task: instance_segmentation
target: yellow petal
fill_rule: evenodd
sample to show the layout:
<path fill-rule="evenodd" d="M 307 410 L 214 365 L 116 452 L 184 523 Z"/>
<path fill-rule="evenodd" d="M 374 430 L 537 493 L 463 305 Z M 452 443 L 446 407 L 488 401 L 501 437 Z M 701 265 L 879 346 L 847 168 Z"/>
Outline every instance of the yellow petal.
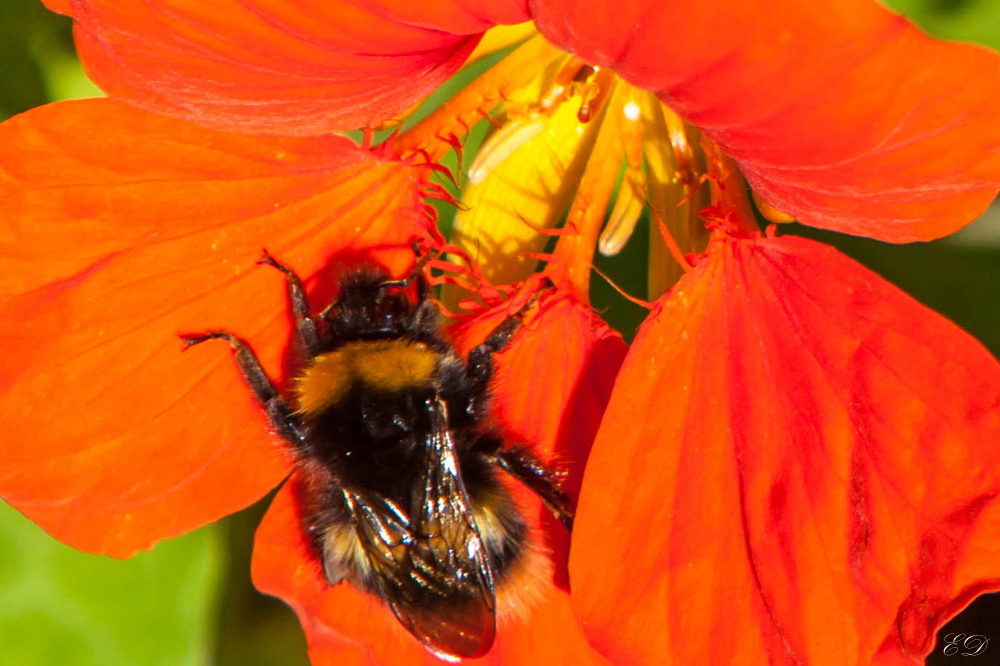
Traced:
<path fill-rule="evenodd" d="M 473 62 L 482 57 L 495 53 L 527 39 L 537 34 L 534 23 L 529 21 L 524 23 L 513 25 L 496 26 L 487 30 L 480 42 L 468 59 L 466 63 Z"/>
<path fill-rule="evenodd" d="M 579 99 L 575 98 L 559 106 L 545 121 L 544 129 L 501 161 L 480 184 L 470 186 L 461 197 L 467 208 L 456 215 L 452 242 L 467 251 L 479 264 L 485 277 L 494 284 L 512 283 L 525 278 L 536 269 L 537 259 L 524 257 L 525 253 L 537 253 L 543 249 L 550 237 L 535 229 L 555 227 L 571 201 L 597 135 L 600 122 L 580 123 L 577 118 Z"/>
<path fill-rule="evenodd" d="M 540 116 L 511 119 L 485 141 L 479 150 L 467 173 L 470 185 L 477 185 L 482 183 L 491 172 L 519 148 L 530 141 L 546 128 L 546 118 Z"/>

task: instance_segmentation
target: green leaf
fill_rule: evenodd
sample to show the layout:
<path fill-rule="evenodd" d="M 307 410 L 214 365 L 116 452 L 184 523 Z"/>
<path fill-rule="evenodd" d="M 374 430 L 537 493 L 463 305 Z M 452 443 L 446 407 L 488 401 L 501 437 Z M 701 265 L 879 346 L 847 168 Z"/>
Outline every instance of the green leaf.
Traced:
<path fill-rule="evenodd" d="M 931 35 L 945 40 L 974 42 L 1000 51 L 1000 13 L 995 0 L 884 0 L 884 4 L 894 11 L 905 15 Z"/>
<path fill-rule="evenodd" d="M 84 554 L 59 543 L 6 504 L 0 503 L 0 644 L 3 663 L 27 666 L 58 664 L 62 666 L 156 665 L 173 666 L 209 664 L 212 659 L 212 631 L 222 566 L 222 551 L 214 526 L 179 538 L 161 543 L 151 550 L 126 561 Z"/>

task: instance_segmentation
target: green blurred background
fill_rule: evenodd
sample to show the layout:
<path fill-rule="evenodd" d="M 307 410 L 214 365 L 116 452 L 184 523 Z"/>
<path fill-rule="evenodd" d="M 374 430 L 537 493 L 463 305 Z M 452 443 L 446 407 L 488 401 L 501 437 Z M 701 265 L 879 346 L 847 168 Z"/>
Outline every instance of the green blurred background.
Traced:
<path fill-rule="evenodd" d="M 267 500 L 240 513 L 186 536 L 163 543 L 127 561 L 81 554 L 56 542 L 14 510 L 0 502 L 0 663 L 22 666 L 207 665 L 307 664 L 303 635 L 291 611 L 279 601 L 258 594 L 250 584 L 249 565 L 254 530 L 267 504 Z M 1000 358 L 1000 214 L 998 210 L 949 239 L 926 244 L 893 246 L 800 228 L 794 231 L 836 245 L 972 333 Z M 88 81 L 74 55 L 70 20 L 49 12 L 36 0 L 0 0 L 0 120 L 49 101 L 98 95 L 100 91 Z M 893 0 L 889 5 L 910 15 L 929 32 L 941 38 L 973 41 L 1000 49 L 1000 7 L 995 0 Z M 976 658 L 980 664 L 1000 662 L 1000 597 L 984 597 L 945 630 L 982 634 L 992 639 L 988 651 Z M 631 293 L 644 294 L 644 248 L 634 240 L 619 257 L 598 264 L 613 273 Z M 594 304 L 630 337 L 643 314 L 612 291 L 602 280 L 594 280 Z M 939 644 L 927 663 L 944 665 L 962 657 L 944 657 Z"/>

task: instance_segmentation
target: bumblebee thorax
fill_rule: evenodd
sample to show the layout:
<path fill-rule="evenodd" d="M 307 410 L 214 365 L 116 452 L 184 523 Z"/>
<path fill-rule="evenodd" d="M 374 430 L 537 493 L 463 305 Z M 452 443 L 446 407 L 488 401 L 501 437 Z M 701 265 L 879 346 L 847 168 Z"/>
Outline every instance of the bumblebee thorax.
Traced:
<path fill-rule="evenodd" d="M 316 356 L 295 382 L 294 388 L 300 412 L 307 414 L 316 414 L 340 403 L 351 390 L 372 390 L 384 393 L 393 393 L 430 387 L 433 382 L 438 355 L 424 344 L 405 339 L 349 342 L 333 351 Z"/>

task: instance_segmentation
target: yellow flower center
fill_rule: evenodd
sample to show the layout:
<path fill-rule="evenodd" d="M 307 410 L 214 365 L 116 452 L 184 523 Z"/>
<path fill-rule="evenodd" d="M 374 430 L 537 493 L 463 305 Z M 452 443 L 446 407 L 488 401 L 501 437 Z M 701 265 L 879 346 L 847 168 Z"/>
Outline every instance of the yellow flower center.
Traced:
<path fill-rule="evenodd" d="M 665 227 L 680 252 L 703 251 L 709 235 L 696 214 L 706 201 L 701 177 L 706 168 L 697 133 L 651 93 L 632 87 L 611 71 L 592 66 L 551 46 L 528 25 L 490 29 L 473 58 L 518 43 L 512 51 L 435 111 L 397 137 L 396 151 L 435 160 L 461 141 L 475 122 L 487 116 L 496 126 L 466 166 L 467 181 L 450 240 L 476 260 L 485 278 L 496 285 L 522 280 L 537 269 L 538 257 L 556 232 L 561 236 L 550 265 L 564 272 L 585 302 L 594 250 L 610 257 L 623 249 L 647 205 L 651 212 L 648 285 L 651 298 L 662 294 L 682 273 L 681 265 L 670 256 L 660 227 Z M 565 220 L 562 231 L 554 231 Z"/>

